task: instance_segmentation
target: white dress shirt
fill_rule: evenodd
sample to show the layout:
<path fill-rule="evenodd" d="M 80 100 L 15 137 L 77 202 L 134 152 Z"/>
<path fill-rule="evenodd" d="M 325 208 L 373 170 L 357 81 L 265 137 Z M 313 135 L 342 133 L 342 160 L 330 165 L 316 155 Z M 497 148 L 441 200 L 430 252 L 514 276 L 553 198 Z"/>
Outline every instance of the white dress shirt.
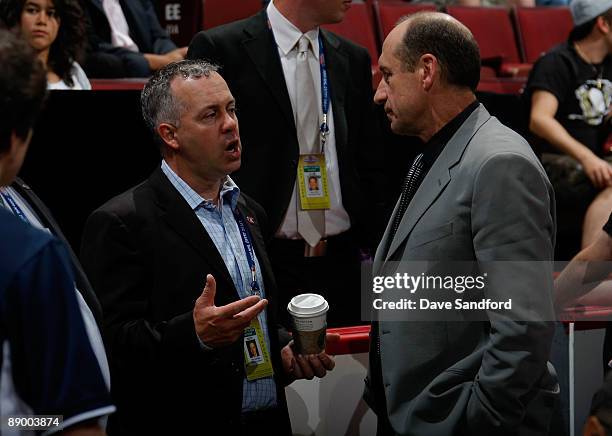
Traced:
<path fill-rule="evenodd" d="M 139 52 L 139 48 L 129 35 L 129 26 L 125 17 L 124 13 L 118 0 L 102 0 L 102 5 L 111 29 L 111 42 L 114 47 L 122 47 L 135 52 Z"/>

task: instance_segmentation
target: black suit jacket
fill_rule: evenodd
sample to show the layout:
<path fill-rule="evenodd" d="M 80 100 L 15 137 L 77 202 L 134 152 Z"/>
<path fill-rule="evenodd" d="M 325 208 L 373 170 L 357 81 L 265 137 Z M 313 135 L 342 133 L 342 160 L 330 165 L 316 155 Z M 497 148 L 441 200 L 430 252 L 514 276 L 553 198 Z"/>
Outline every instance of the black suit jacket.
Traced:
<path fill-rule="evenodd" d="M 111 41 L 111 29 L 102 5 L 102 0 L 84 0 L 83 4 L 86 17 L 88 23 L 87 28 L 90 49 L 86 58 L 85 67 L 86 72 L 93 77 L 117 76 L 130 77 L 148 77 L 151 73 L 147 60 L 143 57 L 143 53 L 164 54 L 173 50 L 177 47 L 160 24 L 151 0 L 120 0 L 120 4 L 129 27 L 129 35 L 139 48 L 139 52 L 135 52 L 122 48 L 113 47 Z M 105 66 L 109 69 L 113 68 L 113 71 L 104 71 Z"/>
<path fill-rule="evenodd" d="M 222 66 L 221 72 L 237 102 L 238 115 L 243 146 L 242 165 L 240 170 L 232 176 L 242 188 L 265 208 L 273 230 L 278 229 L 287 210 L 295 182 L 299 148 L 293 114 L 276 43 L 268 24 L 266 10 L 256 16 L 198 33 L 190 43 L 187 58 L 204 58 Z M 373 115 L 371 65 L 368 50 L 321 28 L 321 33 L 328 69 L 343 206 L 349 214 L 352 226 L 362 238 L 362 247 L 374 246 L 373 225 L 365 225 L 365 205 L 371 218 L 379 216 L 382 175 L 382 146 L 378 143 L 377 130 Z"/>
<path fill-rule="evenodd" d="M 240 299 L 218 250 L 193 211 L 172 185 L 159 167 L 147 181 L 111 200 L 93 213 L 86 223 L 82 248 L 83 264 L 96 288 L 106 315 L 105 334 L 113 379 L 112 394 L 118 410 L 110 421 L 109 434 L 201 434 L 213 428 L 224 428 L 227 433 L 240 418 L 244 372 L 242 341 L 211 351 L 203 351 L 196 336 L 192 313 L 195 301 L 202 292 L 207 274 L 213 274 L 217 284 L 215 304 L 221 306 Z M 286 411 L 283 384 L 278 378 L 282 373 L 275 315 L 275 283 L 265 251 L 262 229 L 267 225 L 265 215 L 260 206 L 245 196 L 241 196 L 237 204 L 243 215 L 254 218 L 254 224 L 249 224 L 257 257 L 261 265 L 268 303 L 267 310 L 273 363 L 277 380 L 279 406 Z"/>
<path fill-rule="evenodd" d="M 49 210 L 29 186 L 22 180 L 18 178 L 11 185 L 28 203 L 42 223 L 46 227 L 59 239 L 64 243 L 70 257 L 77 288 L 83 297 L 93 314 L 99 327 L 101 328 L 102 314 L 101 306 L 83 269 L 78 259 L 57 223 Z"/>

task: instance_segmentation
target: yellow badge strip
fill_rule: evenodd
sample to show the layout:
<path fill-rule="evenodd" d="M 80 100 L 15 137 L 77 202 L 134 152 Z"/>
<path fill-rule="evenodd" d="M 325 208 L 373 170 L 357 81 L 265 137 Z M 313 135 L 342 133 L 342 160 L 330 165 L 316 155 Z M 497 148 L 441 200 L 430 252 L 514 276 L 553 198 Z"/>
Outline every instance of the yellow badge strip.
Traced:
<path fill-rule="evenodd" d="M 254 318 L 244 332 L 244 346 L 245 368 L 248 381 L 253 381 L 261 378 L 273 376 L 274 373 L 269 353 L 265 342 L 262 328 L 258 319 Z"/>
<path fill-rule="evenodd" d="M 312 154 L 300 155 L 297 173 L 297 181 L 299 190 L 301 210 L 321 210 L 330 208 L 330 199 L 328 189 L 328 180 L 326 170 L 325 154 Z"/>

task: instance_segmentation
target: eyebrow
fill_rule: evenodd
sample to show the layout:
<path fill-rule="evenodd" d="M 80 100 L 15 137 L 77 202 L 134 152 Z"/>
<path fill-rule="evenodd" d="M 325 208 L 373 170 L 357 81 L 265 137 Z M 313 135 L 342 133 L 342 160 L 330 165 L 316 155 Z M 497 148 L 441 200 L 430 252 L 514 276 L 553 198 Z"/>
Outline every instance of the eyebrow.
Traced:
<path fill-rule="evenodd" d="M 39 7 L 43 9 L 51 10 L 55 10 L 56 8 L 54 4 L 52 4 L 47 7 L 46 6 L 35 2 L 31 0 L 27 0 L 24 4 L 24 8 L 27 6 L 32 6 Z"/>
<path fill-rule="evenodd" d="M 220 108 L 221 107 L 226 107 L 231 105 L 235 105 L 236 103 L 235 99 L 230 99 L 224 106 L 222 103 L 214 104 L 210 104 L 202 108 L 197 112 L 198 116 L 203 115 L 206 111 Z"/>

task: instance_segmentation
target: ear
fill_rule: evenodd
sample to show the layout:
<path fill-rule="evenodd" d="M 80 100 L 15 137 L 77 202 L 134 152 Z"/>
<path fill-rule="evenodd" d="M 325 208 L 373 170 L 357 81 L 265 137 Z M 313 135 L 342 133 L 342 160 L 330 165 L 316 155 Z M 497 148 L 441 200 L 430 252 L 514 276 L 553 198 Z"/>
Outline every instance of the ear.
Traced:
<path fill-rule="evenodd" d="M 175 151 L 179 149 L 179 145 L 177 139 L 177 129 L 174 125 L 167 123 L 160 123 L 157 128 L 157 132 L 166 145 L 170 148 Z"/>
<path fill-rule="evenodd" d="M 15 131 L 11 131 L 9 148 L 1 153 L 0 154 L 0 187 L 11 183 L 16 175 L 19 171 L 23 163 L 32 135 L 32 129 L 30 129 L 25 139 L 21 138 Z"/>
<path fill-rule="evenodd" d="M 429 91 L 435 82 L 436 78 L 436 74 L 439 68 L 439 66 L 436 58 L 434 55 L 426 53 L 427 54 L 422 55 L 419 61 L 420 66 L 421 70 L 421 82 L 424 90 Z"/>
<path fill-rule="evenodd" d="M 589 416 L 584 426 L 583 431 L 583 436 L 606 436 L 605 430 L 601 424 L 596 416 Z"/>
<path fill-rule="evenodd" d="M 596 26 L 600 31 L 601 33 L 606 34 L 610 32 L 611 31 L 611 27 L 609 22 L 602 16 L 598 16 L 596 20 Z"/>

